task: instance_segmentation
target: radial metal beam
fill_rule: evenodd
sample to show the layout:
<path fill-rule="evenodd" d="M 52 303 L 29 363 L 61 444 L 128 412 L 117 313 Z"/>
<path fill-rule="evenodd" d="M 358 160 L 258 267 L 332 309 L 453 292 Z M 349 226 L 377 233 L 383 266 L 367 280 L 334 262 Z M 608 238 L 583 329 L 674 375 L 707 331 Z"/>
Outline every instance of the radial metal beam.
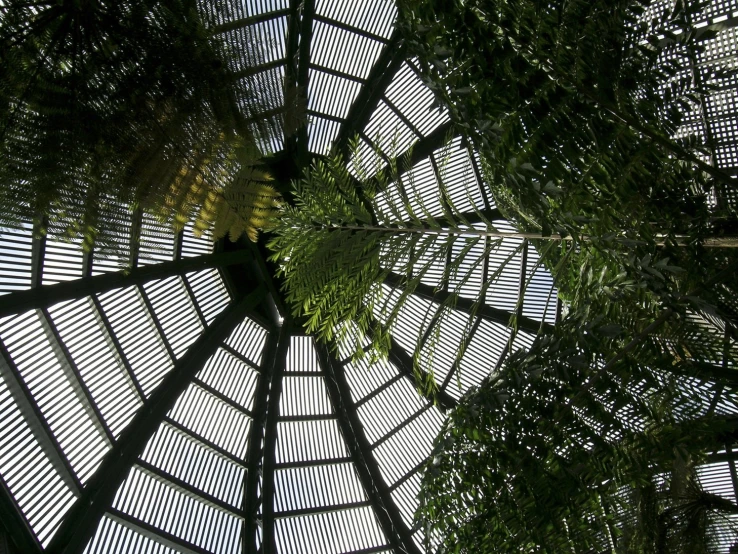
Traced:
<path fill-rule="evenodd" d="M 286 56 L 286 62 L 284 72 L 284 87 L 283 96 L 285 100 L 290 97 L 293 91 L 297 88 L 299 65 L 301 22 L 301 0 L 290 0 L 289 14 L 285 40 Z M 298 165 L 296 147 L 296 135 L 288 136 L 285 132 L 284 141 L 284 146 L 285 152 L 293 167 L 290 173 L 294 173 L 294 167 Z"/>
<path fill-rule="evenodd" d="M 406 48 L 398 30 L 395 30 L 389 42 L 384 48 L 374 65 L 367 80 L 367 84 L 363 87 L 350 108 L 345 122 L 340 129 L 334 144 L 334 150 L 347 157 L 349 148 L 349 142 L 355 134 L 365 128 L 385 91 L 400 68 L 406 57 Z"/>
<path fill-rule="evenodd" d="M 310 55 L 315 9 L 315 0 L 302 0 L 302 11 L 300 25 L 300 34 L 299 55 L 296 86 L 299 94 L 306 99 L 305 105 L 307 108 L 308 89 L 309 85 Z M 298 167 L 301 171 L 307 166 L 308 160 L 308 131 L 307 124 L 303 124 L 297 131 L 294 136 L 295 146 L 294 150 Z"/>
<path fill-rule="evenodd" d="M 118 441 L 105 457 L 97 470 L 87 483 L 81 496 L 72 507 L 45 551 L 53 554 L 76 554 L 81 552 L 93 535 L 101 517 L 110 506 L 119 487 L 151 438 L 176 402 L 218 347 L 243 320 L 252 309 L 263 300 L 265 293 L 264 287 L 259 287 L 250 294 L 238 301 L 234 302 L 219 315 L 180 359 L 138 411 L 131 422 L 121 434 Z"/>
<path fill-rule="evenodd" d="M 257 542 L 259 522 L 258 508 L 261 500 L 259 494 L 259 478 L 263 473 L 262 462 L 264 454 L 264 432 L 266 421 L 270 380 L 280 357 L 280 344 L 284 348 L 285 343 L 289 343 L 289 337 L 285 335 L 285 327 L 279 329 L 274 328 L 269 332 L 260 370 L 258 381 L 254 397 L 253 416 L 248 443 L 248 456 L 246 478 L 243 497 L 244 527 L 242 547 L 242 554 L 251 554 L 257 551 Z"/>
<path fill-rule="evenodd" d="M 265 554 L 277 554 L 275 531 L 275 517 L 274 506 L 275 488 L 274 477 L 276 462 L 276 450 L 278 435 L 279 407 L 282 388 L 282 379 L 286 364 L 286 360 L 293 328 L 292 320 L 286 319 L 280 331 L 275 354 L 268 369 L 269 377 L 269 388 L 268 399 L 264 416 L 262 482 L 262 534 L 263 538 L 261 551 Z"/>
<path fill-rule="evenodd" d="M 252 250 L 237 250 L 188 258 L 136 268 L 126 271 L 113 272 L 50 285 L 44 285 L 33 289 L 16 292 L 3 296 L 0 302 L 0 317 L 21 313 L 37 308 L 44 308 L 63 301 L 76 299 L 106 292 L 114 289 L 143 284 L 149 281 L 209 268 L 240 264 L 253 259 Z"/>
<path fill-rule="evenodd" d="M 492 307 L 486 304 L 476 307 L 474 301 L 467 298 L 459 297 L 455 300 L 454 309 L 468 315 L 474 314 L 478 317 L 505 326 L 509 326 L 514 313 L 501 309 Z M 437 303 L 443 303 L 453 294 L 445 291 L 437 291 L 431 285 L 417 284 L 414 294 Z M 522 315 L 517 315 L 517 323 L 519 329 L 535 334 L 541 331 L 548 332 L 554 328 L 550 323 L 538 321 Z M 405 280 L 405 277 L 392 273 L 385 279 L 385 283 L 394 288 L 400 287 Z"/>
<path fill-rule="evenodd" d="M 320 365 L 327 376 L 324 381 L 332 405 L 337 415 L 341 431 L 363 487 L 374 509 L 375 514 L 384 534 L 395 552 L 409 554 L 420 554 L 419 550 L 412 539 L 412 536 L 391 496 L 388 488 L 372 452 L 370 444 L 365 434 L 355 406 L 351 401 L 350 389 L 342 367 L 325 345 L 317 344 L 316 349 Z"/>
<path fill-rule="evenodd" d="M 220 34 L 244 28 L 261 23 L 287 15 L 290 13 L 289 9 L 282 9 L 233 20 L 228 22 L 213 26 L 209 30 L 212 35 Z"/>

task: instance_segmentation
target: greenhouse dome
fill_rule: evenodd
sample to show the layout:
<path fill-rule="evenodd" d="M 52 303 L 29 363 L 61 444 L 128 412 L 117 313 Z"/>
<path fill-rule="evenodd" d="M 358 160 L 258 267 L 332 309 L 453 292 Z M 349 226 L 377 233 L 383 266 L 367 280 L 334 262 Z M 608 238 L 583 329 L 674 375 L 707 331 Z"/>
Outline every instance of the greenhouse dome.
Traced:
<path fill-rule="evenodd" d="M 471 388 L 499 369 L 512 351 L 530 346 L 539 332 L 554 327 L 567 310 L 534 245 L 527 238 L 509 237 L 487 254 L 468 280 L 456 283 L 441 264 L 429 269 L 402 305 L 386 360 L 355 359 L 345 348 L 331 349 L 305 331 L 287 303 L 264 241 L 214 239 L 211 232 L 196 233 L 192 221 L 178 234 L 142 210 L 129 209 L 116 255 L 83 248 L 82 240 L 40 233 L 32 217 L 0 232 L 0 553 L 274 553 L 365 554 L 386 552 L 416 554 L 426 550 L 425 532 L 414 520 L 422 475 L 445 417 Z M 267 91 L 267 111 L 257 115 L 279 131 L 260 140 L 265 162 L 281 193 L 315 161 L 332 151 L 389 164 L 391 156 L 406 156 L 410 163 L 401 169 L 404 187 L 392 182 L 376 201 L 400 205 L 403 195 L 439 205 L 433 216 L 443 215 L 443 189 L 472 223 L 480 212 L 501 231 L 512 231 L 486 182 L 480 156 L 439 104 L 396 26 L 397 8 L 391 0 L 200 0 L 197 7 L 210 32 L 230 48 L 230 70 L 248 87 Z M 736 176 L 738 165 L 738 103 L 734 76 L 733 87 L 706 92 L 700 99 L 703 115 L 688 124 L 713 147 L 708 162 Z M 693 71 L 708 75 L 713 64 L 736 59 L 738 4 L 732 0 L 713 0 L 696 26 L 718 29 L 691 61 Z M 726 444 L 697 469 L 704 489 L 738 503 L 738 476 L 733 445 Z M 457 295 L 440 328 L 433 356 L 422 351 L 433 308 Z M 307 97 L 305 124 L 293 132 L 283 132 L 294 91 Z M 382 286 L 390 299 L 403 276 L 390 273 Z M 436 380 L 435 396 L 420 391 L 419 373 Z M 728 414 L 732 408 L 715 386 L 713 404 Z M 413 366 L 420 336 L 420 372 Z M 490 278 L 481 306 L 474 300 Z M 0 26 L 7 4 L 1 2 Z"/>

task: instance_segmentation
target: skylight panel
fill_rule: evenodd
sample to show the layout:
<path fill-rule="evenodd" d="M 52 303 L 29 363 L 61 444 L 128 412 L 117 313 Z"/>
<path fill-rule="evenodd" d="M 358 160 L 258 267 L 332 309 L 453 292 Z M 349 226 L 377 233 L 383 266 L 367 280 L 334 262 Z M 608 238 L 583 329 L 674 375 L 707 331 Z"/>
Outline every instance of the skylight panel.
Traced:
<path fill-rule="evenodd" d="M 304 371 L 320 373 L 321 369 L 315 346 L 313 336 L 292 336 L 290 340 L 290 345 L 287 356 L 285 368 L 286 372 Z"/>
<path fill-rule="evenodd" d="M 258 371 L 226 350 L 218 349 L 198 374 L 197 379 L 225 396 L 245 409 L 250 411 L 253 409 L 254 399 L 257 383 L 260 378 Z"/>
<path fill-rule="evenodd" d="M 416 141 L 418 137 L 388 105 L 387 103 L 380 101 L 364 131 L 364 135 L 369 139 L 387 156 L 399 156 L 407 150 Z"/>
<path fill-rule="evenodd" d="M 469 237 L 458 237 L 453 244 L 451 254 L 452 259 L 458 259 L 462 257 L 458 265 L 458 270 L 448 272 L 448 291 L 457 293 L 462 297 L 476 300 L 480 294 L 486 265 L 485 252 L 488 247 L 488 241 L 483 238 Z M 483 229 L 485 225 L 477 224 L 473 228 Z"/>
<path fill-rule="evenodd" d="M 380 469 L 390 489 L 402 479 L 415 471 L 423 464 L 430 454 L 434 440 L 440 430 L 444 418 L 436 408 L 424 411 L 417 417 L 378 444 L 373 446 L 373 452 L 379 463 Z"/>
<path fill-rule="evenodd" d="M 414 277 L 419 276 L 422 271 L 421 283 L 430 286 L 442 288 L 443 279 L 446 272 L 448 236 L 429 236 L 424 238 L 422 244 L 418 247 L 417 262 L 414 264 L 412 273 Z"/>
<path fill-rule="evenodd" d="M 426 219 L 426 213 L 436 217 L 443 216 L 443 211 L 439 186 L 433 162 L 427 157 L 401 176 L 402 184 L 406 197 L 416 216 L 422 219 Z M 401 151 L 406 150 L 402 147 Z"/>
<path fill-rule="evenodd" d="M 236 408 L 195 384 L 191 384 L 178 400 L 169 414 L 170 418 L 210 442 L 241 459 L 245 459 L 251 420 L 243 411 Z"/>
<path fill-rule="evenodd" d="M 363 3 L 350 0 L 317 0 L 315 4 L 316 14 L 333 19 L 341 23 L 384 38 L 388 40 L 392 33 L 397 13 L 395 2 L 388 0 L 381 0 Z"/>
<path fill-rule="evenodd" d="M 32 224 L 20 224 L 15 227 L 0 228 L 0 294 L 4 294 L 12 291 L 29 289 L 31 285 L 32 271 L 32 257 L 33 239 Z"/>
<path fill-rule="evenodd" d="M 84 550 L 84 554 L 108 554 L 112 552 L 134 552 L 138 554 L 177 554 L 177 551 L 153 540 L 134 530 L 129 528 L 114 520 L 109 515 L 105 514 L 93 537 Z"/>
<path fill-rule="evenodd" d="M 313 153 L 326 155 L 329 152 L 340 130 L 341 126 L 340 122 L 328 119 L 314 115 L 310 115 L 308 119 L 308 150 Z"/>
<path fill-rule="evenodd" d="M 510 353 L 514 352 L 521 348 L 530 349 L 535 339 L 535 335 L 528 332 L 519 330 L 515 336 Z"/>
<path fill-rule="evenodd" d="M 486 304 L 512 312 L 516 310 L 520 290 L 522 253 L 520 249 L 523 239 L 511 238 L 503 238 L 490 254 L 488 264 L 488 274 L 492 280 L 492 284 L 487 290 L 485 300 Z"/>
<path fill-rule="evenodd" d="M 254 0 L 231 2 L 210 2 L 206 0 L 198 0 L 198 10 L 202 15 L 208 26 L 215 33 L 219 32 L 224 27 L 231 29 L 251 25 L 256 21 L 261 21 L 283 15 L 288 12 L 290 5 L 289 0 Z"/>
<path fill-rule="evenodd" d="M 413 295 L 411 295 L 402 307 L 400 311 L 400 315 L 396 321 L 393 335 L 395 339 L 403 348 L 409 352 L 414 352 L 418 338 L 422 337 L 431 317 L 435 313 L 436 305 L 429 300 Z M 393 301 L 388 302 L 388 310 L 392 309 Z M 381 313 L 376 314 L 381 320 Z M 397 292 L 394 296 L 391 300 L 395 299 Z"/>
<path fill-rule="evenodd" d="M 246 474 L 245 467 L 211 449 L 165 422 L 159 428 L 147 445 L 140 459 L 158 468 L 163 472 L 185 482 L 209 495 L 229 504 L 236 509 L 241 507 L 243 499 L 243 484 Z"/>
<path fill-rule="evenodd" d="M 181 257 L 184 258 L 208 254 L 213 252 L 215 242 L 210 229 L 204 230 L 200 236 L 195 235 L 194 231 L 194 227 L 191 221 L 186 224 L 181 236 Z"/>
<path fill-rule="evenodd" d="M 390 381 L 397 380 L 397 377 L 401 375 L 397 369 L 386 360 L 381 359 L 370 365 L 367 359 L 362 359 L 348 362 L 343 366 L 346 377 L 350 387 L 353 401 L 357 403 Z"/>
<path fill-rule="evenodd" d="M 703 17 L 701 21 L 695 21 L 695 23 L 698 27 L 703 22 L 707 22 L 711 23 L 723 20 L 727 17 L 738 17 L 738 2 L 735 0 L 713 0 L 708 2 L 701 14 Z"/>
<path fill-rule="evenodd" d="M 99 296 L 99 301 L 117 339 L 120 344 L 137 380 L 147 396 L 153 391 L 163 378 L 174 366 L 166 350 L 162 338 L 157 331 L 149 314 L 146 309 L 137 286 L 108 292 Z"/>
<path fill-rule="evenodd" d="M 61 241 L 48 238 L 44 241 L 42 284 L 47 285 L 65 281 L 77 279 L 83 276 L 83 254 L 81 246 L 81 240 L 77 239 L 70 241 Z"/>
<path fill-rule="evenodd" d="M 84 483 L 94 472 L 108 448 L 107 438 L 97 426 L 85 408 L 87 404 L 74 378 L 65 368 L 65 360 L 58 358 L 54 348 L 47 337 L 45 317 L 34 311 L 9 318 L 5 318 L 0 325 L 0 336 L 11 359 L 0 362 L 0 366 L 6 379 L 11 375 L 8 371 L 11 363 L 17 368 L 17 378 L 22 379 L 29 391 L 80 482 Z"/>
<path fill-rule="evenodd" d="M 391 496 L 393 500 L 397 505 L 404 522 L 409 528 L 413 527 L 414 514 L 418 507 L 419 503 L 417 498 L 420 491 L 421 471 L 416 471 L 392 491 Z"/>
<path fill-rule="evenodd" d="M 378 193 L 374 200 L 374 208 L 379 219 L 386 221 L 388 223 L 397 223 L 403 221 L 409 221 L 410 218 L 405 206 L 404 194 L 399 189 L 396 182 L 394 181 Z"/>
<path fill-rule="evenodd" d="M 237 90 L 236 101 L 241 111 L 250 123 L 252 130 L 257 138 L 257 143 L 264 155 L 276 152 L 283 148 L 283 128 L 281 120 L 281 113 L 284 109 L 284 65 L 277 65 L 244 77 L 239 81 L 237 89 L 242 89 L 242 93 Z M 250 91 L 257 91 L 260 103 L 255 107 L 251 99 L 254 93 Z M 261 133 L 263 127 L 268 127 L 268 134 Z"/>
<path fill-rule="evenodd" d="M 318 65 L 363 79 L 367 78 L 374 63 L 379 56 L 384 45 L 382 43 L 341 28 L 315 20 L 313 26 L 313 34 L 311 42 L 311 60 Z"/>
<path fill-rule="evenodd" d="M 440 111 L 434 104 L 434 97 L 431 91 L 420 79 L 407 61 L 402 66 L 385 92 L 385 96 L 422 135 L 426 136 L 442 124 L 450 121 L 447 110 Z"/>
<path fill-rule="evenodd" d="M 347 334 L 345 339 L 337 344 L 338 348 L 337 356 L 340 361 L 344 361 L 350 358 L 352 358 L 357 348 L 364 348 L 370 343 L 370 339 L 365 336 L 360 339 L 357 335 L 357 328 L 353 322 L 346 322 Z M 334 331 L 338 332 L 339 328 Z"/>
<path fill-rule="evenodd" d="M 284 60 L 286 53 L 285 39 L 287 27 L 287 19 L 284 15 L 257 22 L 247 26 L 234 29 L 218 35 L 219 40 L 224 43 L 228 49 L 232 64 L 230 68 L 234 73 L 249 72 L 255 67 L 280 60 Z"/>
<path fill-rule="evenodd" d="M 164 334 L 173 354 L 177 358 L 181 357 L 202 332 L 204 328 L 198 317 L 191 299 L 180 277 L 176 276 L 156 281 L 150 281 L 143 286 L 146 296 L 150 301 L 156 318 L 163 330 Z"/>
<path fill-rule="evenodd" d="M 288 552 L 292 554 L 338 554 L 363 550 L 385 545 L 386 541 L 370 507 L 362 507 L 353 509 L 291 518 L 277 519 L 275 523 L 278 552 Z"/>
<path fill-rule="evenodd" d="M 94 305 L 88 297 L 76 301 L 54 306 L 49 309 L 52 320 L 70 353 L 75 365 L 111 432 L 117 438 L 133 417 L 142 404 L 136 388 L 121 362 L 112 349 L 107 335 Z"/>
<path fill-rule="evenodd" d="M 231 334 L 225 342 L 226 345 L 234 349 L 255 367 L 260 366 L 262 359 L 262 355 L 267 336 L 267 331 L 261 326 L 250 319 L 246 318 Z"/>
<path fill-rule="evenodd" d="M 186 274 L 185 279 L 186 284 L 188 284 L 196 306 L 203 317 L 206 325 L 211 324 L 214 318 L 224 310 L 230 301 L 230 297 L 224 284 L 221 276 L 218 270 L 214 269 L 206 269 L 206 270 Z"/>
<path fill-rule="evenodd" d="M 408 379 L 403 379 L 391 382 L 387 388 L 377 388 L 375 394 L 357 406 L 359 416 L 364 426 L 367 438 L 372 444 L 394 429 L 415 417 L 426 408 L 427 403 L 421 398 Z"/>
<path fill-rule="evenodd" d="M 697 473 L 699 481 L 705 491 L 725 498 L 733 502 L 737 501 L 735 492 L 731 476 L 730 462 L 725 461 L 717 463 L 708 463 L 697 467 Z"/>
<path fill-rule="evenodd" d="M 481 184 L 477 179 L 468 149 L 461 144 L 461 138 L 455 137 L 448 146 L 437 150 L 433 153 L 433 158 L 441 178 L 455 208 L 461 213 L 469 213 L 476 209 L 480 210 L 484 209 L 485 205 L 481 190 Z"/>
<path fill-rule="evenodd" d="M 460 363 L 459 368 L 450 381 L 447 388 L 449 393 L 455 390 L 462 394 L 473 386 L 478 386 L 489 374 L 493 373 L 506 349 L 511 330 L 502 325 L 482 319 L 479 323 Z"/>
<path fill-rule="evenodd" d="M 332 419 L 324 419 L 309 421 L 284 421 L 278 423 L 278 436 L 276 448 L 276 463 L 282 463 L 303 462 L 345 457 L 349 455 L 336 420 Z"/>
<path fill-rule="evenodd" d="M 452 369 L 457 355 L 466 337 L 467 327 L 469 316 L 452 311 L 444 315 L 439 325 L 439 336 L 435 340 L 431 335 L 427 338 L 420 352 L 420 365 L 427 373 L 432 373 L 437 384 L 441 386 Z M 430 354 L 429 346 L 433 340 L 437 341 L 432 352 L 432 358 Z"/>
<path fill-rule="evenodd" d="M 712 93 L 705 99 L 708 116 L 712 123 L 710 127 L 713 137 L 716 143 L 716 154 L 719 167 L 735 167 L 738 163 L 738 153 L 735 140 L 738 136 L 738 101 L 734 89 Z"/>
<path fill-rule="evenodd" d="M 526 269 L 525 273 L 526 285 L 522 312 L 524 316 L 530 317 L 538 321 L 544 321 L 550 323 L 555 323 L 557 310 L 558 291 L 554 285 L 553 278 L 547 270 L 544 265 L 538 265 L 540 257 L 537 251 L 533 245 L 528 245 L 526 260 Z"/>
<path fill-rule="evenodd" d="M 326 507 L 334 508 L 344 504 L 366 502 L 367 498 L 352 463 L 333 463 L 322 465 L 279 469 L 274 472 L 275 490 L 274 504 L 275 516 L 279 517 L 280 512 Z"/>
<path fill-rule="evenodd" d="M 148 474 L 138 467 L 134 467 L 119 490 L 113 503 L 112 514 L 117 510 L 215 554 L 230 554 L 238 549 L 242 519 L 188 495 L 183 491 Z"/>
<path fill-rule="evenodd" d="M 349 173 L 359 178 L 362 172 L 369 178 L 376 174 L 382 168 L 386 165 L 386 159 L 379 153 L 375 149 L 365 138 L 360 137 L 356 154 L 351 156 L 348 165 Z"/>
<path fill-rule="evenodd" d="M 495 208 L 496 206 L 495 200 L 489 188 L 488 184 L 484 181 L 484 177 L 482 173 L 482 164 L 480 154 L 475 150 L 471 150 L 472 158 L 472 165 L 480 187 L 482 196 L 488 200 L 490 208 Z"/>
<path fill-rule="evenodd" d="M 358 81 L 342 77 L 312 68 L 309 73 L 308 108 L 316 112 L 341 119 L 345 119 L 356 97 L 360 92 L 362 84 Z"/>
<path fill-rule="evenodd" d="M 138 265 L 146 265 L 173 260 L 175 256 L 176 240 L 173 230 L 159 222 L 154 216 L 144 213 L 142 217 L 139 248 Z M 95 274 L 95 267 L 93 264 L 93 274 Z"/>
<path fill-rule="evenodd" d="M 282 383 L 282 395 L 280 401 L 280 417 L 299 416 L 326 416 L 333 415 L 333 409 L 322 377 L 284 376 Z"/>

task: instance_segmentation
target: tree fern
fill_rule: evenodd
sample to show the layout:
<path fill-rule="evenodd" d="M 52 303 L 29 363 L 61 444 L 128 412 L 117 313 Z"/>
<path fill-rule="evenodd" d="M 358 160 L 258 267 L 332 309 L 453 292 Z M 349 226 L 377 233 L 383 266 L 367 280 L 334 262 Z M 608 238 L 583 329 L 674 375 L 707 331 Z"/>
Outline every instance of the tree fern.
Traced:
<path fill-rule="evenodd" d="M 265 175 L 246 180 L 248 172 L 257 173 L 260 155 L 255 143 L 260 133 L 270 134 L 271 128 L 257 116 L 270 92 L 238 81 L 231 73 L 229 48 L 208 32 L 193 2 L 151 3 L 134 0 L 125 2 L 101 2 L 81 7 L 71 2 L 30 4 L 14 0 L 3 7 L 0 31 L 0 137 L 0 177 L 2 184 L 0 224 L 11 224 L 16 217 L 29 218 L 43 214 L 56 223 L 50 232 L 83 237 L 89 250 L 93 236 L 99 245 L 113 244 L 114 229 L 109 229 L 96 200 L 104 195 L 133 210 L 142 208 L 179 230 L 187 220 L 196 219 L 198 229 L 205 229 L 226 210 L 231 223 L 217 231 L 234 236 L 242 230 L 253 238 L 269 213 L 263 199 L 277 196 L 264 187 Z M 255 41 L 245 45 L 258 63 L 260 54 Z"/>

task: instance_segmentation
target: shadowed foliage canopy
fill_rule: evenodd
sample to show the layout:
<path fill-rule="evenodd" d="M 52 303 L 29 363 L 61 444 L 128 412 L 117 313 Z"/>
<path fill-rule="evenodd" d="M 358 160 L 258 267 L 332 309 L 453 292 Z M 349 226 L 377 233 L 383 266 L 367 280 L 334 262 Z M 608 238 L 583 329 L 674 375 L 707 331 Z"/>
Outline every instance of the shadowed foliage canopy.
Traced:
<path fill-rule="evenodd" d="M 114 249 L 119 235 L 125 235 L 130 210 L 144 210 L 179 230 L 193 218 L 199 232 L 213 226 L 217 237 L 230 233 L 234 239 L 244 231 L 255 240 L 255 233 L 274 208 L 275 192 L 268 184 L 269 176 L 259 166 L 260 153 L 255 140 L 273 132 L 257 118 L 266 92 L 234 78 L 229 69 L 230 46 L 211 36 L 192 1 L 161 2 L 146 0 L 117 1 L 9 2 L 1 8 L 0 43 L 0 175 L 2 181 L 0 223 L 6 225 L 28 218 L 37 220 L 38 233 L 81 239 L 88 250 L 95 243 L 98 250 Z"/>

